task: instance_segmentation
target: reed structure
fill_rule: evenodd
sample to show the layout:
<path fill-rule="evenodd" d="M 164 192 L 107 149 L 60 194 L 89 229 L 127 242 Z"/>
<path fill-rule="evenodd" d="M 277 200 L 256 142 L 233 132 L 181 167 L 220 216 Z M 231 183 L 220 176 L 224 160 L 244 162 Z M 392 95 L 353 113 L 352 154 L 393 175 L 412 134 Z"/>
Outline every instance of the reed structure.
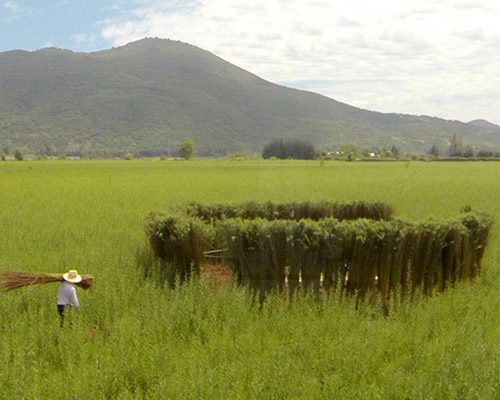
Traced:
<path fill-rule="evenodd" d="M 474 279 L 480 272 L 481 262 L 488 240 L 492 219 L 483 213 L 465 212 L 450 220 L 412 223 L 393 218 L 393 207 L 379 203 L 361 203 L 341 204 L 325 202 L 315 203 L 255 203 L 202 205 L 194 202 L 183 209 L 178 208 L 167 213 L 150 214 L 146 222 L 146 233 L 160 267 L 170 271 L 170 275 L 186 279 L 193 273 L 198 273 L 202 265 L 216 253 L 229 265 L 236 280 L 260 293 L 276 289 L 292 292 L 301 287 L 323 292 L 338 290 L 344 295 L 354 295 L 361 300 L 380 297 L 386 305 L 391 295 L 407 298 L 421 292 L 426 295 L 443 290 L 457 282 Z"/>
<path fill-rule="evenodd" d="M 31 273 L 19 271 L 0 271 L 0 289 L 3 291 L 9 291 L 34 285 L 50 283 L 55 282 L 59 282 L 64 280 L 62 273 L 58 274 L 40 273 Z M 82 281 L 74 284 L 84 289 L 88 289 L 93 285 L 94 279 L 92 275 L 82 275 Z"/>

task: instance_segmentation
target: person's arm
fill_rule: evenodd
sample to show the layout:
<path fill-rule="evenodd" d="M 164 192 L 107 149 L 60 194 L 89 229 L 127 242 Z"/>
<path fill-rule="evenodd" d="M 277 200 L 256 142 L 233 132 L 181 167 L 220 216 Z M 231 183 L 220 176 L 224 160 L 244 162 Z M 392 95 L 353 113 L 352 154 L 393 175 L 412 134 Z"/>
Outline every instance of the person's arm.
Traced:
<path fill-rule="evenodd" d="M 79 304 L 76 293 L 76 289 L 73 285 L 71 288 L 70 295 L 70 300 L 72 305 L 77 309 L 79 308 Z"/>

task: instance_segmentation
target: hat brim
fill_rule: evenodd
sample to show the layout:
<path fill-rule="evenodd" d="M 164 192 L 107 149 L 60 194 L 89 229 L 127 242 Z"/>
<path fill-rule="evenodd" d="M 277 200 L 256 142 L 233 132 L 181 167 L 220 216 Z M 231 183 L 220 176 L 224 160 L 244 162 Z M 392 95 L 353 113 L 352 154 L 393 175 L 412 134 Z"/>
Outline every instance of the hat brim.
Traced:
<path fill-rule="evenodd" d="M 64 273 L 63 276 L 64 280 L 71 283 L 78 283 L 82 281 L 82 277 L 79 275 L 78 275 L 74 278 L 69 278 L 69 273 Z"/>

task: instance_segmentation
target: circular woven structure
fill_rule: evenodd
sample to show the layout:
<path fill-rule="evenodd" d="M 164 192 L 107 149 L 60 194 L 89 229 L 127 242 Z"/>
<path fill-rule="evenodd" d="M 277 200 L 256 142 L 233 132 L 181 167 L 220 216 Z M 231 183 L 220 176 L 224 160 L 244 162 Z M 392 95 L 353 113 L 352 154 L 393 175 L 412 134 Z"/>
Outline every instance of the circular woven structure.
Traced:
<path fill-rule="evenodd" d="M 146 222 L 146 234 L 161 268 L 182 280 L 199 271 L 201 266 L 213 257 L 220 257 L 230 267 L 237 281 L 263 293 L 273 289 L 283 289 L 286 281 L 287 290 L 303 287 L 326 290 L 340 289 L 342 294 L 355 295 L 361 299 L 380 295 L 386 301 L 393 292 L 404 298 L 418 291 L 429 294 L 436 290 L 442 291 L 456 282 L 475 278 L 479 273 L 492 222 L 489 216 L 467 211 L 450 220 L 413 223 L 393 218 L 393 207 L 380 203 L 357 203 L 343 204 L 327 202 L 313 203 L 252 203 L 234 205 L 224 204 L 205 205 L 194 203 L 162 213 L 151 213 Z"/>

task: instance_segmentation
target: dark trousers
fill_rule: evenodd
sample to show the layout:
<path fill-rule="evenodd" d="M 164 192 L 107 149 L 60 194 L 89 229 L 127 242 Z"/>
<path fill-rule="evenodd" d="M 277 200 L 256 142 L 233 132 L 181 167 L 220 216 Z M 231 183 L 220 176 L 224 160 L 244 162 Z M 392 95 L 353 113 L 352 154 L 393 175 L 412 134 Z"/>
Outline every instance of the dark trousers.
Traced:
<path fill-rule="evenodd" d="M 58 304 L 57 307 L 58 312 L 60 316 L 60 326 L 62 327 L 64 323 L 64 313 L 65 305 L 62 305 Z"/>

